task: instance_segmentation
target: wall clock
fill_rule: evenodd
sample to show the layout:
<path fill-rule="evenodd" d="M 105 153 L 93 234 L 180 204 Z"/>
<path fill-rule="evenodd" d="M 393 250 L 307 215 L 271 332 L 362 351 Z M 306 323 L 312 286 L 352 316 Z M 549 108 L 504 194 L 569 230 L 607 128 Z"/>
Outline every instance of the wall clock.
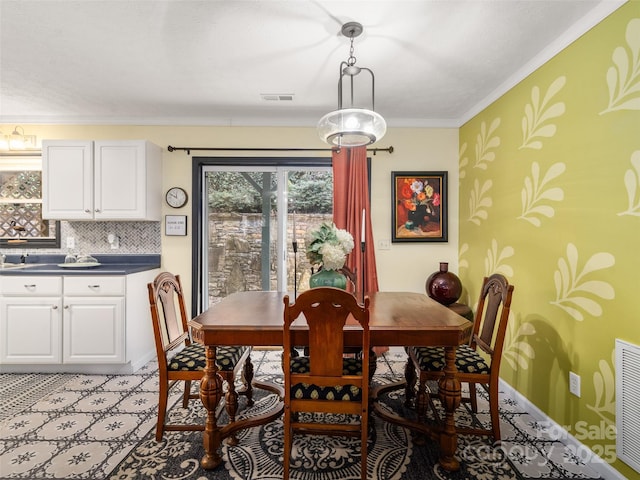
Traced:
<path fill-rule="evenodd" d="M 184 206 L 187 202 L 188 196 L 185 190 L 179 187 L 172 187 L 167 191 L 165 199 L 168 205 L 174 208 L 180 208 Z"/>

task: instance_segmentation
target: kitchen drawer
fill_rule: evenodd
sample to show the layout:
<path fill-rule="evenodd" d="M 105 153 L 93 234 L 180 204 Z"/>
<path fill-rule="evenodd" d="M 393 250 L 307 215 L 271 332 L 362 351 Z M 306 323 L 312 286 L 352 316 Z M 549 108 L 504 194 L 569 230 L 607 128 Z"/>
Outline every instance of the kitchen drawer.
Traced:
<path fill-rule="evenodd" d="M 90 296 L 94 295 L 105 296 L 124 296 L 125 292 L 125 276 L 74 276 L 74 277 L 64 277 L 64 296 Z"/>
<path fill-rule="evenodd" d="M 62 277 L 28 276 L 0 276 L 0 291 L 2 295 L 7 296 L 12 295 L 25 296 L 59 295 L 62 294 Z"/>

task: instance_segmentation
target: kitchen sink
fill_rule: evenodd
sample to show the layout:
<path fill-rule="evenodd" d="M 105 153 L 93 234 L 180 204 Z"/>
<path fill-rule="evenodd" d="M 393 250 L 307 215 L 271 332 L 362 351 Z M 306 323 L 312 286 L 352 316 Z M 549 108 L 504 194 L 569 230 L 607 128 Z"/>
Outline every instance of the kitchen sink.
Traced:
<path fill-rule="evenodd" d="M 1 264 L 0 265 L 0 270 L 10 270 L 27 268 L 42 265 L 33 263 L 29 264 L 17 263 L 3 263 Z"/>
<path fill-rule="evenodd" d="M 0 269 L 6 269 L 4 270 L 11 269 L 16 269 L 23 268 L 29 266 L 26 264 L 4 263 L 1 263 L 3 264 L 0 264 Z"/>

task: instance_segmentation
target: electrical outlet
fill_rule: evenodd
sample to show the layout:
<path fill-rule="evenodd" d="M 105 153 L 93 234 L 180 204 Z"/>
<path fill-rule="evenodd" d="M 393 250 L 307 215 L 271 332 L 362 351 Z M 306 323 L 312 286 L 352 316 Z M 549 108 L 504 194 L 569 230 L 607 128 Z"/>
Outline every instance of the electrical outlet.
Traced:
<path fill-rule="evenodd" d="M 390 248 L 390 241 L 387 239 L 383 239 L 385 240 L 379 240 L 378 242 L 378 246 L 379 250 L 389 250 Z"/>
<path fill-rule="evenodd" d="M 570 393 L 574 394 L 575 396 L 580 397 L 580 376 L 577 374 L 573 372 L 569 372 L 569 389 Z"/>
<path fill-rule="evenodd" d="M 73 237 L 67 237 L 66 241 L 67 243 L 67 248 L 71 249 L 75 248 L 75 238 Z"/>

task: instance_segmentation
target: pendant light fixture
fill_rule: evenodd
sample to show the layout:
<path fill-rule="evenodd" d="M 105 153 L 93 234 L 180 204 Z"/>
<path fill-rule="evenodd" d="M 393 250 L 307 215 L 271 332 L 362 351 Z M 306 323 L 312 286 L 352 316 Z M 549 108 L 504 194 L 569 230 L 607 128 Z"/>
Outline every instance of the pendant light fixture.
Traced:
<path fill-rule="evenodd" d="M 354 54 L 353 40 L 363 32 L 363 26 L 357 22 L 347 22 L 342 27 L 341 33 L 350 39 L 350 55 L 346 62 L 342 61 L 340 65 L 338 88 L 338 109 L 323 116 L 318 123 L 318 133 L 321 139 L 331 145 L 339 147 L 351 147 L 369 145 L 381 139 L 386 132 L 386 123 L 383 117 L 374 111 L 375 107 L 375 76 L 370 68 L 356 66 L 356 58 Z M 368 72 L 371 78 L 371 110 L 354 106 L 354 82 L 356 77 L 363 72 Z M 346 79 L 348 83 L 348 88 L 350 95 L 350 103 L 347 108 L 343 108 L 343 83 Z"/>

